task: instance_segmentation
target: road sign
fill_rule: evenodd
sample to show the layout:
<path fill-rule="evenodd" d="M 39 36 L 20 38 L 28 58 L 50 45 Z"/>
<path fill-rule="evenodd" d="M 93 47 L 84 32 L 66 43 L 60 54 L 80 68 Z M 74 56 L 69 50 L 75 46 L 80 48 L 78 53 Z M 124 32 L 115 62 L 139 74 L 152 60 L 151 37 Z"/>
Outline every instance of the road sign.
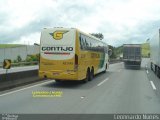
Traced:
<path fill-rule="evenodd" d="M 3 63 L 3 69 L 10 69 L 11 65 L 11 60 L 9 59 L 5 59 Z"/>

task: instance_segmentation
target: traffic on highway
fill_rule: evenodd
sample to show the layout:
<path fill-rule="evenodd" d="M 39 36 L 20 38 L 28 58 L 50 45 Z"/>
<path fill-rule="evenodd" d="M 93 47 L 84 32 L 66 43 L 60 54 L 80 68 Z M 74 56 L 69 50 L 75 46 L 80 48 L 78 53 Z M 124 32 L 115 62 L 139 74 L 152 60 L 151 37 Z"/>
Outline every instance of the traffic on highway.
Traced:
<path fill-rule="evenodd" d="M 1 12 L 0 25 L 1 30 L 0 39 L 0 119 L 5 120 L 160 120 L 160 23 L 160 1 L 158 0 L 126 0 L 86 0 L 67 1 L 61 0 L 26 0 L 14 0 L 14 2 L 10 0 L 2 0 L 0 3 Z"/>
<path fill-rule="evenodd" d="M 112 114 L 116 113 L 121 114 L 121 113 L 126 114 L 137 114 L 137 113 L 141 114 L 145 113 L 151 114 L 160 113 L 160 87 L 159 89 L 160 81 L 149 68 L 149 59 L 142 59 L 141 69 L 125 69 L 123 62 L 111 64 L 109 70 L 105 73 L 101 73 L 95 76 L 94 80 L 91 81 L 85 84 L 83 83 L 72 81 L 65 81 L 61 83 L 54 82 L 56 80 L 51 79 L 28 85 L 1 92 L 0 97 L 1 97 L 0 102 L 1 113 L 35 114 L 96 114 Z"/>

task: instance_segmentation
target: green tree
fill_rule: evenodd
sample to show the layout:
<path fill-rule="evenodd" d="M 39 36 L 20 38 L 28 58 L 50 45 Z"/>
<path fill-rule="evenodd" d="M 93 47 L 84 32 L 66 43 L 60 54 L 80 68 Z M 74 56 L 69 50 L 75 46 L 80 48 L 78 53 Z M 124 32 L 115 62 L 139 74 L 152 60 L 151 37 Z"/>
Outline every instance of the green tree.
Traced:
<path fill-rule="evenodd" d="M 100 39 L 101 41 L 104 37 L 102 33 L 91 33 L 92 36 L 96 36 L 95 37 Z"/>
<path fill-rule="evenodd" d="M 22 61 L 22 59 L 20 55 L 17 56 L 17 61 L 20 62 Z"/>
<path fill-rule="evenodd" d="M 112 55 L 110 57 L 111 59 L 115 59 L 116 57 L 116 52 L 115 47 L 114 47 L 110 45 L 107 45 L 110 47 L 108 48 L 112 50 Z"/>
<path fill-rule="evenodd" d="M 27 55 L 26 61 L 28 62 L 35 61 L 39 61 L 39 54 L 35 54 L 37 55 Z"/>

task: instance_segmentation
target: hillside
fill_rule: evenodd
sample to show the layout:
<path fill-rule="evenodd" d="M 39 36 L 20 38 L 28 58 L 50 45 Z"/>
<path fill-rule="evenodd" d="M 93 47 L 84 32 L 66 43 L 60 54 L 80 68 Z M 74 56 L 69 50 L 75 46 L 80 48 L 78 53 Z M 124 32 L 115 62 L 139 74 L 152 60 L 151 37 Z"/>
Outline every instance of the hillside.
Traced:
<path fill-rule="evenodd" d="M 110 57 L 111 59 L 120 58 L 120 55 L 122 58 L 123 46 L 116 47 L 109 45 L 109 49 L 113 50 L 112 51 L 112 55 Z"/>
<path fill-rule="evenodd" d="M 122 45 L 120 46 L 115 48 L 117 58 L 118 57 L 122 57 L 123 51 L 123 46 Z"/>
<path fill-rule="evenodd" d="M 142 51 L 142 57 L 149 57 L 150 55 L 150 47 L 149 43 L 144 43 L 141 45 Z"/>

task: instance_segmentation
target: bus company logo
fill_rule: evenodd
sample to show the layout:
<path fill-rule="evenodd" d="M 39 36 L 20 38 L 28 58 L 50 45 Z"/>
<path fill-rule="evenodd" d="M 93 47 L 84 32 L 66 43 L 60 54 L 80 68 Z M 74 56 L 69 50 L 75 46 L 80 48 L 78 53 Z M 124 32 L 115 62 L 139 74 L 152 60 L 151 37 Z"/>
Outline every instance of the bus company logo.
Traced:
<path fill-rule="evenodd" d="M 69 31 L 63 30 L 59 30 L 61 31 L 56 31 L 52 33 L 50 33 L 51 37 L 52 35 L 54 39 L 57 40 L 61 40 L 62 39 L 64 34 L 68 32 Z"/>

